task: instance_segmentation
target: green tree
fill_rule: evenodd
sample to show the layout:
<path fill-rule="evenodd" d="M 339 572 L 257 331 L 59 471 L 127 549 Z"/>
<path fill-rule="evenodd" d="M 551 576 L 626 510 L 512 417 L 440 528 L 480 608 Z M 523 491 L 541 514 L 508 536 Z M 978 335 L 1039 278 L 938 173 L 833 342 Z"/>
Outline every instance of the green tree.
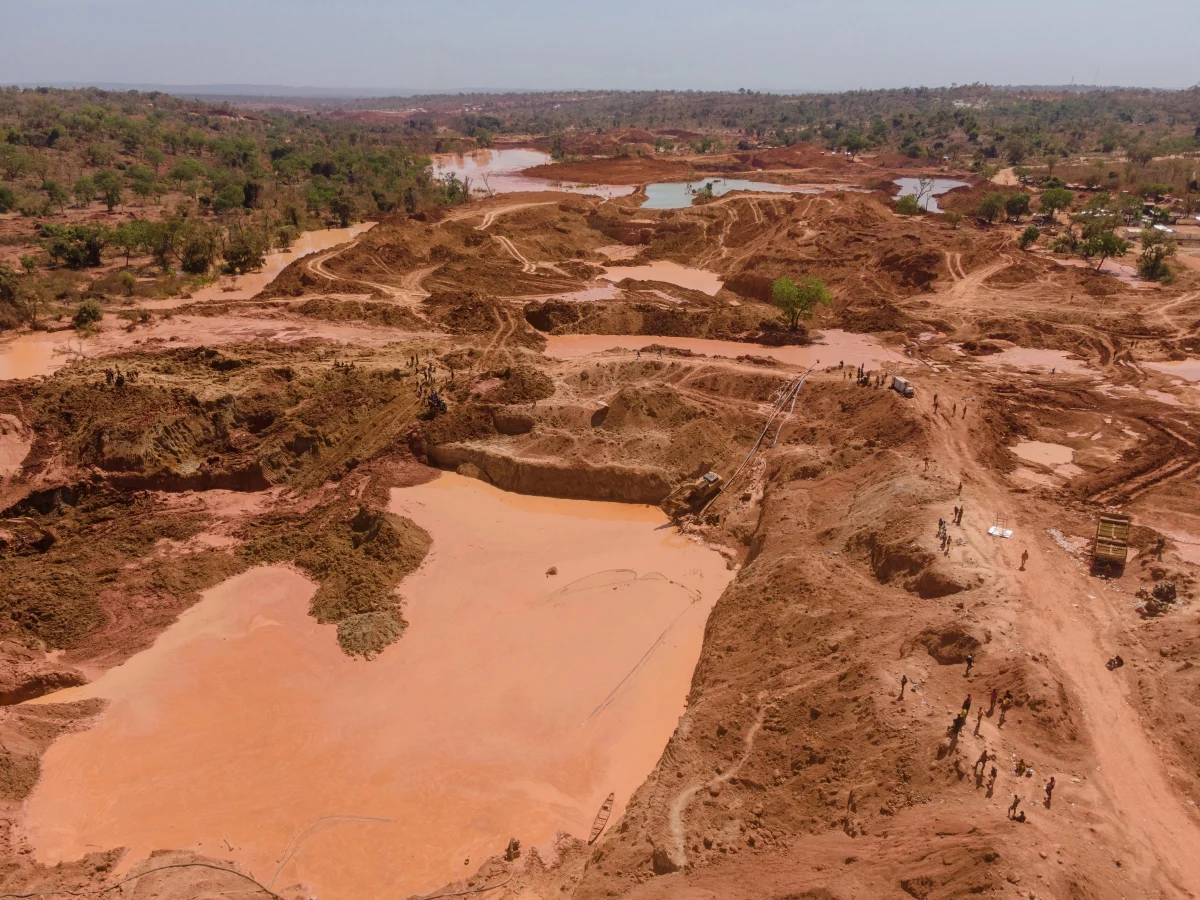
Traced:
<path fill-rule="evenodd" d="M 138 165 L 127 167 L 126 175 L 129 180 L 131 189 L 144 201 L 155 193 L 156 179 L 154 172 L 148 166 Z"/>
<path fill-rule="evenodd" d="M 1038 240 L 1041 234 L 1040 230 L 1037 226 L 1029 225 L 1024 230 L 1018 238 L 1018 247 L 1022 250 L 1026 250 Z"/>
<path fill-rule="evenodd" d="M 243 185 L 228 183 L 219 189 L 213 197 L 212 206 L 213 212 L 219 214 L 234 209 L 239 209 L 243 207 L 245 197 Z"/>
<path fill-rule="evenodd" d="M 791 330 L 795 331 L 801 318 L 811 318 L 817 305 L 829 305 L 832 301 L 832 295 L 822 280 L 811 276 L 804 276 L 798 284 L 788 277 L 781 277 L 774 280 L 771 286 L 771 295 L 772 303 L 777 306 Z"/>
<path fill-rule="evenodd" d="M 160 148 L 151 146 L 146 148 L 144 152 L 143 157 L 149 165 L 153 168 L 156 174 L 165 159 L 165 154 Z"/>
<path fill-rule="evenodd" d="M 3 172 L 6 179 L 13 182 L 30 167 L 30 158 L 24 151 L 12 144 L 5 143 L 0 145 L 0 168 Z"/>
<path fill-rule="evenodd" d="M 175 216 L 155 222 L 143 222 L 145 246 L 165 273 L 170 271 L 172 258 L 179 258 L 186 231 L 184 220 Z"/>
<path fill-rule="evenodd" d="M 132 297 L 137 285 L 137 278 L 131 272 L 126 269 L 119 272 L 118 280 L 123 289 L 126 297 Z"/>
<path fill-rule="evenodd" d="M 52 205 L 59 207 L 60 213 L 65 212 L 65 208 L 70 198 L 70 196 L 65 188 L 58 182 L 54 180 L 47 180 L 44 185 L 43 189 Z"/>
<path fill-rule="evenodd" d="M 214 263 L 217 251 L 217 245 L 216 236 L 213 230 L 205 227 L 195 227 L 185 236 L 181 258 L 181 266 L 184 271 L 190 274 L 206 274 Z"/>
<path fill-rule="evenodd" d="M 138 219 L 133 219 L 118 226 L 112 233 L 110 243 L 121 251 L 125 257 L 125 267 L 128 268 L 132 255 L 136 254 L 144 247 L 146 240 L 145 221 Z"/>
<path fill-rule="evenodd" d="M 1159 281 L 1169 277 L 1170 271 L 1166 264 L 1166 260 L 1175 255 L 1178 246 L 1176 240 L 1169 234 L 1154 228 L 1148 228 L 1141 231 L 1141 249 L 1138 265 L 1139 274 L 1148 279 Z"/>
<path fill-rule="evenodd" d="M 0 186 L 0 213 L 7 213 L 17 206 L 17 198 L 13 189 L 7 186 Z"/>
<path fill-rule="evenodd" d="M 70 268 L 99 267 L 102 262 L 101 255 L 111 233 L 104 226 L 75 224 L 77 225 L 44 225 L 41 229 L 42 245 L 54 262 L 60 261 Z"/>
<path fill-rule="evenodd" d="M 93 180 L 85 175 L 76 180 L 73 186 L 73 192 L 77 205 L 81 208 L 86 208 L 92 201 L 97 193 L 97 189 Z"/>
<path fill-rule="evenodd" d="M 259 230 L 238 227 L 231 230 L 224 252 L 225 268 L 229 274 L 241 274 L 261 268 L 265 261 L 264 257 L 267 249 L 267 242 Z"/>
<path fill-rule="evenodd" d="M 1011 194 L 1005 199 L 1005 210 L 1009 218 L 1015 221 L 1019 222 L 1022 215 L 1027 215 L 1030 211 L 1030 204 L 1031 196 L 1024 192 Z"/>
<path fill-rule="evenodd" d="M 101 320 L 103 312 L 98 302 L 94 299 L 89 298 L 83 301 L 77 309 L 72 319 L 73 323 L 76 328 L 84 328 Z"/>
<path fill-rule="evenodd" d="M 333 214 L 338 220 L 339 227 L 345 228 L 349 227 L 354 216 L 354 206 L 352 198 L 344 194 L 339 194 L 330 205 L 330 209 Z"/>
<path fill-rule="evenodd" d="M 122 202 L 124 187 L 124 180 L 119 173 L 111 170 L 104 170 L 97 173 L 92 179 L 109 212 Z"/>
<path fill-rule="evenodd" d="M 856 133 L 852 133 L 843 138 L 843 144 L 846 150 L 850 153 L 852 158 L 870 146 L 869 141 L 860 134 Z"/>
<path fill-rule="evenodd" d="M 1063 188 L 1051 188 L 1042 192 L 1039 198 L 1039 210 L 1053 222 L 1056 211 L 1068 209 L 1074 199 L 1074 194 Z"/>
<path fill-rule="evenodd" d="M 961 212 L 954 210 L 947 210 L 943 215 L 944 220 L 954 229 L 956 230 L 963 217 Z"/>
<path fill-rule="evenodd" d="M 921 215 L 924 211 L 919 201 L 915 195 L 911 194 L 905 194 L 897 199 L 896 204 L 896 210 L 899 214 L 908 216 Z"/>
<path fill-rule="evenodd" d="M 1088 236 L 1081 246 L 1080 253 L 1085 259 L 1098 258 L 1096 269 L 1097 273 L 1107 258 L 1121 256 L 1128 252 L 1129 246 L 1128 242 L 1121 238 L 1111 229 L 1102 229 Z"/>
<path fill-rule="evenodd" d="M 176 162 L 167 173 L 166 178 L 176 183 L 177 187 L 182 188 L 184 182 L 196 181 L 203 177 L 206 173 L 204 166 L 195 159 L 188 157 L 184 157 Z"/>
<path fill-rule="evenodd" d="M 994 191 L 987 194 L 980 200 L 977 211 L 979 216 L 989 223 L 993 223 L 1006 212 L 1006 197 L 1004 193 Z"/>
<path fill-rule="evenodd" d="M 32 275 L 36 273 L 38 266 L 37 259 L 30 255 L 23 255 L 18 259 L 26 275 Z"/>

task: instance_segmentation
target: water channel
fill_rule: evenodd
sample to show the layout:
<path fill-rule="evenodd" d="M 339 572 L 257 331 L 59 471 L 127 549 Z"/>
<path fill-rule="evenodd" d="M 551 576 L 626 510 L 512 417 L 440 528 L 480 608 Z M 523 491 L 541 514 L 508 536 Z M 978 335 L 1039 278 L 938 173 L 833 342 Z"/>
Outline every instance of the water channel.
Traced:
<path fill-rule="evenodd" d="M 901 188 L 897 197 L 912 195 L 920 197 L 920 204 L 923 209 L 930 212 L 938 213 L 942 211 L 937 203 L 936 198 L 954 189 L 970 186 L 965 182 L 948 179 L 934 179 L 900 178 L 893 181 Z"/>

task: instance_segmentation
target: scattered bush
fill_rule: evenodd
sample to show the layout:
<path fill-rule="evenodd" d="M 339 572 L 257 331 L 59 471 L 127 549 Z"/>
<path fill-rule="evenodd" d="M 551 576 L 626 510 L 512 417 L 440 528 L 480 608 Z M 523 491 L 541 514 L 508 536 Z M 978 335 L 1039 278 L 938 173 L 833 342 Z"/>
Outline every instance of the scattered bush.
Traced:
<path fill-rule="evenodd" d="M 1018 247 L 1022 250 L 1026 250 L 1038 240 L 1041 234 L 1040 230 L 1037 226 L 1031 225 L 1024 229 L 1018 239 Z"/>
<path fill-rule="evenodd" d="M 924 210 L 915 195 L 907 194 L 898 198 L 896 202 L 896 210 L 899 214 L 910 216 L 923 214 Z"/>
<path fill-rule="evenodd" d="M 83 301 L 77 309 L 72 319 L 73 323 L 76 328 L 84 328 L 100 321 L 102 317 L 102 309 L 97 301 L 93 299 L 88 299 Z"/>

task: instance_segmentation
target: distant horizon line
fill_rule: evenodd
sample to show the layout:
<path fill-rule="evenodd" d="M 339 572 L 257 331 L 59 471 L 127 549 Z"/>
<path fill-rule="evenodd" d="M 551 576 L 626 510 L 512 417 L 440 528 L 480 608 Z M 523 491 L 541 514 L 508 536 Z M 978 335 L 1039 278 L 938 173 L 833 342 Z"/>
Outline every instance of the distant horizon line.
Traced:
<path fill-rule="evenodd" d="M 592 93 L 598 92 L 629 93 L 680 92 L 737 94 L 744 89 L 651 88 L 588 88 L 578 87 L 532 88 L 463 87 L 448 89 L 422 89 L 363 87 L 329 87 L 242 83 L 181 84 L 68 80 L 52 82 L 31 81 L 0 82 L 0 86 L 25 89 L 50 88 L 68 90 L 94 88 L 99 90 L 148 92 L 155 91 L 176 96 L 211 97 L 248 97 L 253 98 L 351 100 L 482 94 L 517 94 Z M 780 89 L 744 88 L 748 92 L 783 96 L 813 94 L 840 94 L 858 91 L 882 91 L 911 89 L 950 90 L 979 87 L 1005 91 L 1050 90 L 1081 92 L 1109 90 L 1186 91 L 1200 87 L 1200 83 L 1181 87 L 1155 87 L 1116 85 L 1058 84 L 1002 85 L 983 82 L 953 83 L 949 85 L 906 85 L 880 88 L 808 89 Z"/>

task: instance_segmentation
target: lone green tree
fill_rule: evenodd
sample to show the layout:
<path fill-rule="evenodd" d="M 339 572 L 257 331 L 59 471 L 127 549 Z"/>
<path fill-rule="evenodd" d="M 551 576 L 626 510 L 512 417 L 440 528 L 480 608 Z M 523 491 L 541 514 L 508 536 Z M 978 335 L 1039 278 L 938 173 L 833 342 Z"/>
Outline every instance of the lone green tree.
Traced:
<path fill-rule="evenodd" d="M 1030 195 L 1022 192 L 1012 194 L 1007 197 L 1005 201 L 1005 209 L 1009 218 L 1019 223 L 1022 215 L 1027 215 L 1030 211 Z"/>
<path fill-rule="evenodd" d="M 978 215 L 986 221 L 991 224 L 1006 213 L 1006 196 L 1000 192 L 990 192 L 983 197 L 978 206 Z"/>
<path fill-rule="evenodd" d="M 1074 198 L 1073 193 L 1063 188 L 1049 188 L 1042 193 L 1039 199 L 1039 210 L 1049 218 L 1053 222 L 1056 211 L 1068 209 Z"/>
<path fill-rule="evenodd" d="M 116 206 L 120 204 L 123 197 L 124 185 L 124 180 L 119 173 L 111 170 L 104 170 L 97 173 L 92 179 L 104 202 L 109 212 L 113 211 Z"/>
<path fill-rule="evenodd" d="M 1028 225 L 1018 238 L 1018 248 L 1025 251 L 1039 239 L 1041 233 L 1039 228 L 1034 225 Z"/>
<path fill-rule="evenodd" d="M 81 208 L 86 208 L 92 201 L 96 195 L 97 189 L 92 177 L 82 176 L 75 181 L 73 187 L 73 192 L 77 205 Z"/>
<path fill-rule="evenodd" d="M 1081 253 L 1086 259 L 1098 258 L 1095 271 L 1099 272 L 1105 260 L 1111 257 L 1122 256 L 1128 252 L 1129 246 L 1128 242 L 1121 238 L 1111 229 L 1104 229 L 1090 235 L 1081 248 Z"/>
<path fill-rule="evenodd" d="M 1178 243 L 1167 233 L 1151 227 L 1141 231 L 1141 243 L 1142 247 L 1138 262 L 1139 274 L 1148 279 L 1159 281 L 1169 277 L 1170 271 L 1165 261 L 1176 253 Z"/>
<path fill-rule="evenodd" d="M 801 318 L 811 318 L 817 305 L 829 305 L 832 301 L 832 294 L 821 279 L 811 276 L 804 276 L 798 284 L 788 277 L 777 278 L 771 284 L 771 297 L 773 304 L 778 307 L 790 330 L 796 330 Z"/>

